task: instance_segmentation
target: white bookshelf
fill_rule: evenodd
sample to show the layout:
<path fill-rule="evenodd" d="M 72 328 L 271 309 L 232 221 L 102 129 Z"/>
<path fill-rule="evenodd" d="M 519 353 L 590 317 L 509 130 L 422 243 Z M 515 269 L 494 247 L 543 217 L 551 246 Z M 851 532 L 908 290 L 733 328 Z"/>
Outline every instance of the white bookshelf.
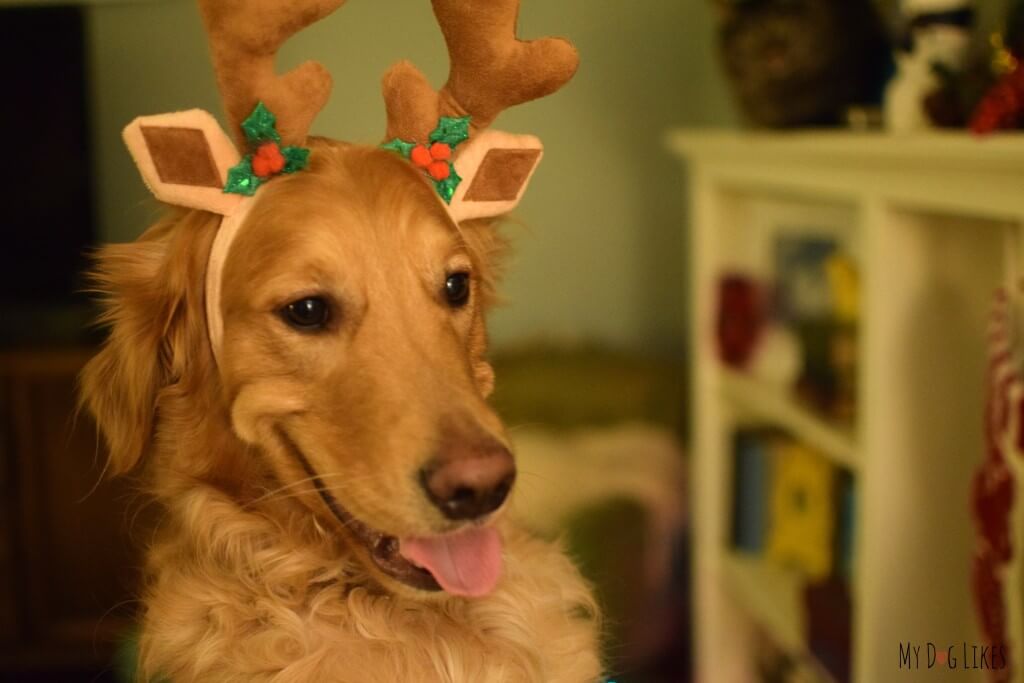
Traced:
<path fill-rule="evenodd" d="M 853 606 L 852 681 L 867 683 L 904 680 L 984 681 L 985 671 L 898 670 L 899 643 L 979 643 L 970 587 L 970 564 L 975 536 L 969 506 L 970 477 L 982 458 L 986 320 L 995 288 L 1019 280 L 1024 209 L 1024 136 L 1010 135 L 981 140 L 955 132 L 902 137 L 837 132 L 765 134 L 713 131 L 680 131 L 669 134 L 669 147 L 685 163 L 690 215 L 693 484 L 696 680 L 719 683 L 756 681 L 752 668 L 755 630 L 767 631 L 780 647 L 802 655 L 806 624 L 800 600 L 799 578 L 760 559 L 729 550 L 732 483 L 730 438 L 737 426 L 754 422 L 780 427 L 853 473 L 857 493 L 854 563 L 850 594 Z M 768 246 L 779 229 L 817 224 L 837 234 L 857 261 L 861 284 L 856 421 L 852 426 L 838 426 L 815 414 L 784 391 L 722 366 L 715 351 L 714 330 L 717 279 L 722 272 L 741 269 L 756 275 L 767 269 Z"/>

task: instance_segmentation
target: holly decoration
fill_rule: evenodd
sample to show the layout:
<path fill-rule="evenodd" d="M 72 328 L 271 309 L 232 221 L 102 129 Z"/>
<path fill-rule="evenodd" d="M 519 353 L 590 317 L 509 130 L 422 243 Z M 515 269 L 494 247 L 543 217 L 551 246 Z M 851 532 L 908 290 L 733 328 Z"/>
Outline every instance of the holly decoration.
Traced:
<path fill-rule="evenodd" d="M 289 174 L 304 169 L 308 166 L 310 152 L 308 148 L 293 146 L 280 146 L 281 139 L 276 129 L 276 117 L 267 109 L 263 103 L 259 102 L 250 115 L 241 125 L 251 151 L 235 166 L 229 170 L 224 192 L 252 196 L 260 186 L 273 177 L 283 173 Z"/>
<path fill-rule="evenodd" d="M 382 145 L 383 148 L 397 153 L 429 176 L 433 182 L 437 192 L 446 203 L 450 203 L 456 189 L 462 180 L 455 170 L 452 159 L 455 148 L 469 138 L 470 117 L 441 117 L 436 128 L 429 134 L 427 143 L 419 143 L 406 141 L 396 138 Z"/>

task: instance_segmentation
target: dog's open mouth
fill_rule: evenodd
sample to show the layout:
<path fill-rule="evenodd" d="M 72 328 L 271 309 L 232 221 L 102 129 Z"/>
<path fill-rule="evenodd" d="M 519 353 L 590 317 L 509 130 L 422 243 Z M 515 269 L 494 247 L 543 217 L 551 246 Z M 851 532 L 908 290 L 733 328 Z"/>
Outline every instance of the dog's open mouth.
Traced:
<path fill-rule="evenodd" d="M 497 530 L 489 526 L 467 528 L 448 534 L 438 536 L 400 539 L 373 529 L 355 518 L 340 506 L 329 493 L 321 489 L 321 493 L 337 517 L 366 546 L 375 565 L 388 576 L 420 590 L 433 591 L 443 590 L 451 594 L 467 597 L 480 597 L 492 591 L 501 575 L 502 565 L 502 543 Z"/>
<path fill-rule="evenodd" d="M 414 564 L 400 553 L 401 544 L 398 538 L 385 534 L 370 527 L 351 515 L 316 481 L 319 493 L 337 519 L 366 547 L 373 562 L 380 570 L 390 577 L 411 587 L 426 591 L 439 591 L 443 588 L 430 571 Z"/>
<path fill-rule="evenodd" d="M 468 597 L 479 597 L 491 593 L 500 578 L 502 570 L 502 540 L 493 526 L 473 526 L 439 536 L 399 538 L 374 529 L 348 512 L 325 487 L 308 460 L 291 438 L 281 429 L 278 434 L 313 482 L 322 500 L 342 525 L 365 546 L 373 562 L 379 570 L 396 581 L 420 590 L 435 592 L 443 590 L 451 594 Z"/>

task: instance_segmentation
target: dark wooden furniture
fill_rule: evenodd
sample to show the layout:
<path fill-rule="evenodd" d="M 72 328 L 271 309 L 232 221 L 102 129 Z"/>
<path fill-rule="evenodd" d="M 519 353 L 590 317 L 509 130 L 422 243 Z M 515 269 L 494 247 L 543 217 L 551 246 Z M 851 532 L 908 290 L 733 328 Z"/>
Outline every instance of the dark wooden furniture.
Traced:
<path fill-rule="evenodd" d="M 93 350 L 81 349 L 0 352 L 0 680 L 93 680 L 97 673 L 108 667 L 115 645 L 131 628 L 134 605 L 131 600 L 139 574 L 138 548 L 146 533 L 137 513 L 141 505 L 134 481 L 100 479 L 106 453 L 88 414 L 75 412 L 75 378 Z"/>

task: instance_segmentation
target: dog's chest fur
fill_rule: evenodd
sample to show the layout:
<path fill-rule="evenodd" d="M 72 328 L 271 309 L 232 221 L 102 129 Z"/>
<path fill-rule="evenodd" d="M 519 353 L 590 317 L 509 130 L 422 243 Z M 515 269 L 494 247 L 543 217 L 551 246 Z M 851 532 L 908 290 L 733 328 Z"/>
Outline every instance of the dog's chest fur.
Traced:
<path fill-rule="evenodd" d="M 559 548 L 507 528 L 505 574 L 495 593 L 478 600 L 450 598 L 427 602 L 381 592 L 329 534 L 320 533 L 298 514 L 282 522 L 239 510 L 231 501 L 200 490 L 172 509 L 170 527 L 150 553 L 151 581 L 145 600 L 145 616 L 140 645 L 143 675 L 162 673 L 174 681 L 332 681 L 358 683 L 431 682 L 590 683 L 600 677 L 595 611 L 588 587 Z"/>

